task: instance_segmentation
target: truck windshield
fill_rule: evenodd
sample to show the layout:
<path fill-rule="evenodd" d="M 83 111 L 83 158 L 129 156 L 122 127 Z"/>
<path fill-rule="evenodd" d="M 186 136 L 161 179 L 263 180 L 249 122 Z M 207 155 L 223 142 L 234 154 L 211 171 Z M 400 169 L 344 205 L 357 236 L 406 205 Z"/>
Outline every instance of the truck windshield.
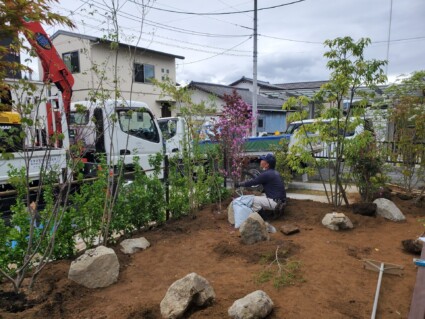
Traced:
<path fill-rule="evenodd" d="M 70 124 L 81 125 L 85 125 L 89 123 L 89 112 L 88 110 L 84 112 L 78 112 L 74 111 L 70 113 Z"/>
<path fill-rule="evenodd" d="M 290 124 L 289 124 L 285 132 L 287 134 L 294 134 L 295 131 L 301 127 L 303 127 L 306 131 L 307 129 L 307 133 L 314 133 L 311 128 L 312 124 L 310 123 L 292 123 Z"/>
<path fill-rule="evenodd" d="M 158 143 L 160 139 L 158 130 L 155 124 L 153 116 L 147 111 L 142 109 L 138 109 L 134 110 L 124 109 L 126 110 L 117 110 L 119 123 L 122 131 L 136 137 L 144 139 L 149 141 Z"/>

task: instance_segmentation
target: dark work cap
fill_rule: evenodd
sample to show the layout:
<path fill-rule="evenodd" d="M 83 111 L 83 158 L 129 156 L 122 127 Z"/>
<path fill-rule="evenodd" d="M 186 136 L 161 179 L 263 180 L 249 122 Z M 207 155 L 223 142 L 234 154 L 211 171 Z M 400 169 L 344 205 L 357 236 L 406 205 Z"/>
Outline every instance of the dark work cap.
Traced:
<path fill-rule="evenodd" d="M 270 166 L 270 167 L 274 168 L 276 164 L 276 159 L 273 155 L 269 153 L 269 154 L 261 156 L 260 155 L 260 159 L 266 161 Z"/>

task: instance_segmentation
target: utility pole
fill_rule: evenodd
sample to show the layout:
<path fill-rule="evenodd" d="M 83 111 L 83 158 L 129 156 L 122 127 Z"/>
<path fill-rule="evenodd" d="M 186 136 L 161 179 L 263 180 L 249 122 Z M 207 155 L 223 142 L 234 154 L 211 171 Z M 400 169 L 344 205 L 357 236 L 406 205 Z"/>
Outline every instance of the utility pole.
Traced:
<path fill-rule="evenodd" d="M 387 59 L 386 69 L 385 74 L 386 72 L 386 76 L 388 76 L 389 54 L 390 49 L 391 31 L 392 18 L 393 4 L 393 0 L 391 0 L 390 3 L 390 15 L 389 20 L 388 37 L 387 44 L 386 61 Z"/>
<path fill-rule="evenodd" d="M 252 135 L 254 138 L 257 134 L 257 125 L 258 121 L 257 116 L 257 0 L 254 0 L 254 34 L 253 61 L 253 76 L 252 109 L 252 114 L 254 118 L 254 120 L 252 124 Z"/>

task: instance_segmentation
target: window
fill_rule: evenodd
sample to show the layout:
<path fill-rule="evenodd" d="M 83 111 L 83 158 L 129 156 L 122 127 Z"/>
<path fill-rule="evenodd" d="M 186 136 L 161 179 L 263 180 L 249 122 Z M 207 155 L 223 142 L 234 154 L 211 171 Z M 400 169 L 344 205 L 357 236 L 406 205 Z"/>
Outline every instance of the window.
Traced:
<path fill-rule="evenodd" d="M 152 79 L 156 78 L 155 77 L 154 67 L 153 65 L 145 64 L 139 64 L 135 63 L 134 66 L 134 80 L 135 82 L 144 83 L 150 83 Z"/>
<path fill-rule="evenodd" d="M 260 118 L 258 120 L 258 127 L 261 128 L 264 126 L 264 120 Z"/>
<path fill-rule="evenodd" d="M 79 55 L 78 51 L 74 51 L 72 52 L 63 53 L 62 55 L 62 58 L 64 62 L 67 67 L 73 74 L 76 73 L 80 73 Z"/>
<path fill-rule="evenodd" d="M 70 114 L 70 124 L 81 125 L 87 125 L 89 122 L 89 110 L 82 112 L 76 112 L 72 111 Z"/>
<path fill-rule="evenodd" d="M 175 136 L 176 135 L 177 125 L 177 119 L 172 119 L 168 120 L 159 120 L 158 123 L 163 136 L 164 140 L 167 140 Z"/>
<path fill-rule="evenodd" d="M 160 139 L 159 137 L 159 133 L 155 124 L 153 116 L 150 113 L 143 109 L 137 109 L 131 110 L 126 109 L 122 110 L 117 110 L 120 126 L 123 132 L 127 133 L 138 138 L 141 138 L 149 141 L 158 143 Z"/>

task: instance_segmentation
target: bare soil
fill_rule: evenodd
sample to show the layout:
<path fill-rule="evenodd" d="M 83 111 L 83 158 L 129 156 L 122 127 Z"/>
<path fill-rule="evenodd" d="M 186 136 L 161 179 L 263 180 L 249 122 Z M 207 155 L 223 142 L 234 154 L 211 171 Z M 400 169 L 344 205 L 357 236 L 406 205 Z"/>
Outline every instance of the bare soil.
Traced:
<path fill-rule="evenodd" d="M 274 310 L 268 317 L 277 319 L 322 318 L 370 318 L 379 273 L 362 268 L 365 258 L 404 266 L 403 276 L 384 274 L 380 291 L 377 314 L 379 318 L 407 318 L 417 272 L 412 260 L 416 256 L 404 251 L 401 242 L 407 239 L 415 239 L 424 232 L 425 208 L 416 207 L 409 201 L 394 197 L 392 199 L 406 216 L 406 222 L 392 222 L 380 217 L 370 217 L 353 214 L 349 207 L 338 208 L 350 218 L 356 228 L 348 231 L 332 231 L 322 226 L 321 221 L 325 214 L 334 211 L 330 205 L 306 200 L 289 200 L 285 215 L 270 223 L 279 231 L 271 235 L 271 240 L 251 245 L 242 245 L 239 234 L 227 221 L 227 206 L 230 200 L 223 204 L 221 211 L 214 205 L 199 212 L 195 218 L 188 217 L 169 221 L 165 225 L 137 234 L 136 237 L 144 236 L 151 244 L 150 248 L 130 256 L 121 253 L 118 246 L 114 247 L 120 261 L 121 268 L 118 282 L 110 287 L 91 290 L 78 285 L 66 278 L 71 261 L 59 261 L 49 264 L 32 291 L 20 296 L 12 295 L 9 283 L 2 283 L 0 287 L 0 318 L 139 318 L 150 319 L 161 318 L 159 305 L 170 284 L 194 271 L 208 280 L 216 292 L 216 301 L 211 307 L 191 310 L 184 318 L 228 318 L 227 311 L 234 301 L 256 290 L 264 290 L 274 302 Z M 265 269 L 277 271 L 276 263 L 272 264 L 277 249 L 280 262 L 284 265 L 286 259 L 300 262 L 300 269 L 291 285 L 276 288 L 271 280 L 261 283 L 257 279 Z M 284 225 L 297 225 L 301 232 L 287 237 L 279 229 Z"/>

